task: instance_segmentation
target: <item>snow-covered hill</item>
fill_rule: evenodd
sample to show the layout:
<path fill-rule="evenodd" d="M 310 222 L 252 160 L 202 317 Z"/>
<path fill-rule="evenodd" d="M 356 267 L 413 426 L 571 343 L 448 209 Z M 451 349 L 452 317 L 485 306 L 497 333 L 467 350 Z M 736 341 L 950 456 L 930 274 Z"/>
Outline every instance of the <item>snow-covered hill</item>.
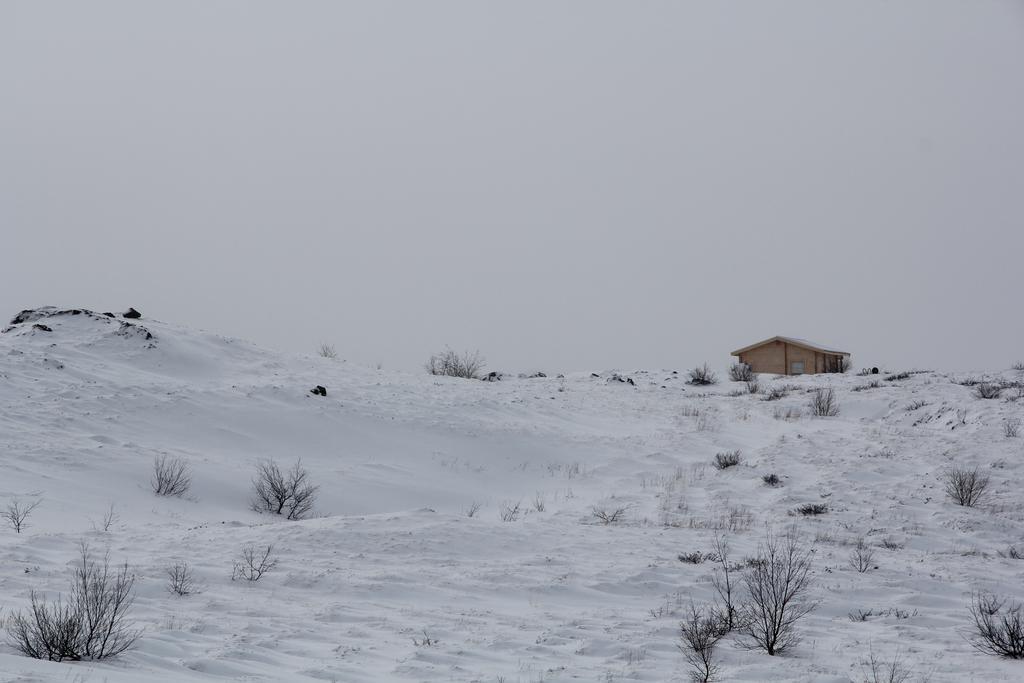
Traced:
<path fill-rule="evenodd" d="M 30 590 L 63 591 L 81 540 L 133 566 L 138 595 L 132 616 L 146 631 L 134 650 L 107 662 L 53 663 L 29 659 L 0 645 L 0 681 L 571 681 L 685 681 L 687 669 L 677 649 L 679 617 L 688 603 L 711 601 L 713 562 L 683 563 L 678 554 L 711 551 L 716 531 L 728 537 L 737 558 L 752 557 L 766 530 L 796 523 L 814 548 L 814 596 L 821 604 L 800 626 L 804 641 L 783 658 L 735 647 L 732 635 L 719 648 L 724 681 L 861 681 L 868 650 L 891 660 L 898 648 L 918 681 L 1024 681 L 1024 664 L 977 653 L 966 640 L 970 592 L 984 588 L 1024 601 L 1024 562 L 1004 556 L 1011 545 L 1024 549 L 1024 437 L 1006 437 L 1004 424 L 1024 418 L 1024 400 L 1014 388 L 989 401 L 942 372 L 922 372 L 888 382 L 884 376 L 760 377 L 761 387 L 790 386 L 787 396 L 771 402 L 728 381 L 706 388 L 686 385 L 683 371 L 617 371 L 634 384 L 612 380 L 612 371 L 482 382 L 365 368 L 321 357 L 279 355 L 246 342 L 159 321 L 48 309 L 20 316 L 0 337 L 0 503 L 41 501 L 22 533 L 0 527 L 0 607 L 6 613 L 26 607 Z M 291 522 L 250 510 L 255 465 L 268 458 L 287 466 L 300 459 L 320 487 L 315 518 Z M 943 493 L 940 473 L 953 464 L 978 465 L 992 477 L 991 496 L 977 509 L 953 505 Z M 194 484 L 184 498 L 156 497 L 149 486 L 154 459 L 160 455 L 186 459 Z M 279 564 L 258 582 L 231 581 L 232 565 L 247 544 L 273 545 Z M 187 560 L 201 583 L 201 592 L 182 598 L 166 592 L 166 568 Z M 808 415 L 809 390 L 828 385 L 837 391 L 841 415 L 820 419 Z M 849 565 L 850 546 L 861 536 L 874 548 L 876 569 L 860 574 Z M 741 465 L 720 471 L 711 466 L 716 452 L 740 450 Z M 825 502 L 829 512 L 811 519 L 792 515 L 795 506 Z M 594 509 L 626 509 L 623 521 L 605 525 L 595 519 Z M 1022 379 L 1008 370 L 987 376 L 1008 383 Z M 516 521 L 502 521 L 500 512 L 519 503 Z M 783 485 L 766 487 L 761 476 L 775 472 Z M 863 622 L 848 615 L 871 609 Z"/>

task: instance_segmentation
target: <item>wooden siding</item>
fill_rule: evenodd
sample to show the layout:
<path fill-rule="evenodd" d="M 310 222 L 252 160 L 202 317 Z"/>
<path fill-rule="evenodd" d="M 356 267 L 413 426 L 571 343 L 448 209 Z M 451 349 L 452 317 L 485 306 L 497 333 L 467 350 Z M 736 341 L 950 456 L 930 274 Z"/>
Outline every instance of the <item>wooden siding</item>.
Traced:
<path fill-rule="evenodd" d="M 785 342 L 775 340 L 754 348 L 749 349 L 739 355 L 739 361 L 750 366 L 754 372 L 787 375 L 792 374 L 793 362 L 804 362 L 803 374 L 810 374 L 827 372 L 829 367 L 829 358 L 836 354 L 828 354 Z"/>
<path fill-rule="evenodd" d="M 787 374 L 785 356 L 785 343 L 778 341 L 774 341 L 752 349 L 740 355 L 740 361 L 750 366 L 755 373 Z"/>

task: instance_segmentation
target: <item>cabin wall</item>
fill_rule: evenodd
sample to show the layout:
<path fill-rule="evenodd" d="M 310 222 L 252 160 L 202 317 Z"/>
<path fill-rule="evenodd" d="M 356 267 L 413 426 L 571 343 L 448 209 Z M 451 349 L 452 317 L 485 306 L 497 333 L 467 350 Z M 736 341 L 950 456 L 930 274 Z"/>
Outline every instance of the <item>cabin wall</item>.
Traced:
<path fill-rule="evenodd" d="M 786 374 L 785 355 L 785 344 L 780 341 L 774 341 L 747 351 L 739 356 L 740 362 L 748 364 L 755 373 Z"/>
<path fill-rule="evenodd" d="M 788 364 L 786 368 L 785 374 L 792 374 L 791 370 L 794 362 L 804 362 L 803 374 L 812 374 L 816 372 L 817 353 L 815 351 L 790 344 L 785 344 Z"/>
<path fill-rule="evenodd" d="M 739 355 L 739 362 L 749 365 L 755 373 L 761 373 L 790 375 L 793 361 L 804 363 L 804 374 L 809 374 L 829 372 L 829 361 L 832 354 L 827 354 L 777 340 L 749 350 Z"/>

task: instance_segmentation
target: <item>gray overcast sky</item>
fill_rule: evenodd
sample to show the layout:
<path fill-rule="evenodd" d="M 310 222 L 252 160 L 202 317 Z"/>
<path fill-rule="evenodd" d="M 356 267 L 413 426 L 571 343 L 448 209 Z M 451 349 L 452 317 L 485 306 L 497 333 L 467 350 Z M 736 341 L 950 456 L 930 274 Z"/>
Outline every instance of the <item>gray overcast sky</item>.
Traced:
<path fill-rule="evenodd" d="M 819 339 L 852 351 L 857 364 L 994 370 L 1024 358 L 1024 3 L 1018 0 L 559 2 L 49 2 L 0 0 L 0 316 L 44 304 L 122 310 L 131 304 L 152 317 L 248 338 L 271 347 L 312 352 L 320 341 L 332 341 L 347 360 L 412 369 L 443 345 L 481 350 L 495 368 L 515 371 L 689 366 L 704 359 L 723 367 L 732 349 L 777 333 Z"/>

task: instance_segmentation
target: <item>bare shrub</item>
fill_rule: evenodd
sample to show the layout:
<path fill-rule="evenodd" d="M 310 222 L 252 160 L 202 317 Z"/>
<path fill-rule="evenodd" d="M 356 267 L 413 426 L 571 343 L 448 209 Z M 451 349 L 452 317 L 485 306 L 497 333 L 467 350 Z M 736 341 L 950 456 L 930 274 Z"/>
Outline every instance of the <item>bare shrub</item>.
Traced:
<path fill-rule="evenodd" d="M 1007 438 L 1014 438 L 1018 436 L 1021 424 L 1021 420 L 1017 418 L 1006 419 L 1003 426 L 1004 436 Z"/>
<path fill-rule="evenodd" d="M 319 356 L 327 359 L 334 360 L 338 358 L 338 354 L 334 345 L 326 343 L 321 343 L 317 352 Z"/>
<path fill-rule="evenodd" d="M 738 362 L 730 366 L 729 373 L 729 377 L 731 381 L 742 382 L 750 382 L 756 380 L 756 375 L 752 370 L 751 366 L 745 363 Z"/>
<path fill-rule="evenodd" d="M 111 569 L 108 556 L 95 561 L 86 544 L 82 544 L 79 563 L 73 569 L 71 587 L 66 601 L 60 596 L 51 605 L 35 591 L 31 591 L 29 612 L 17 612 L 7 620 L 6 629 L 12 645 L 25 656 L 53 661 L 101 660 L 116 656 L 131 648 L 142 634 L 126 616 L 134 602 L 134 576 L 125 564 L 118 569 Z"/>
<path fill-rule="evenodd" d="M 839 415 L 839 405 L 833 388 L 816 389 L 812 395 L 810 404 L 811 410 L 813 415 L 821 417 L 831 417 Z"/>
<path fill-rule="evenodd" d="M 626 507 L 617 507 L 613 508 L 609 507 L 593 506 L 591 510 L 593 516 L 604 525 L 608 525 L 616 523 L 624 519 L 627 509 Z"/>
<path fill-rule="evenodd" d="M 874 549 L 869 546 L 863 537 L 859 538 L 850 555 L 849 560 L 851 566 L 860 573 L 865 573 L 874 567 Z"/>
<path fill-rule="evenodd" d="M 698 416 L 695 423 L 695 429 L 699 432 L 713 432 L 718 430 L 718 422 L 715 416 L 715 413 L 708 411 L 703 411 Z"/>
<path fill-rule="evenodd" d="M 677 555 L 677 559 L 684 564 L 700 564 L 706 559 L 705 555 L 699 551 L 694 551 L 687 553 L 680 553 Z"/>
<path fill-rule="evenodd" d="M 756 394 L 760 393 L 761 389 L 759 382 L 755 380 L 746 382 L 746 392 L 749 394 Z"/>
<path fill-rule="evenodd" d="M 864 683 L 908 683 L 913 673 L 913 668 L 904 662 L 901 650 L 897 650 L 892 660 L 886 661 L 875 654 L 873 645 L 869 644 L 868 658 L 860 664 Z"/>
<path fill-rule="evenodd" d="M 1024 606 L 1018 603 L 1007 604 L 1005 599 L 986 593 L 975 593 L 972 598 L 970 613 L 974 628 L 970 641 L 975 648 L 982 652 L 1012 659 L 1024 659 Z"/>
<path fill-rule="evenodd" d="M 785 420 L 787 421 L 800 419 L 804 415 L 800 408 L 792 406 L 788 406 L 784 408 L 781 406 L 776 406 L 773 412 L 773 418 L 777 420 Z"/>
<path fill-rule="evenodd" d="M 866 622 L 871 617 L 877 615 L 873 609 L 865 609 L 859 608 L 848 613 L 848 618 L 853 622 Z"/>
<path fill-rule="evenodd" d="M 499 512 L 499 516 L 502 522 L 513 522 L 518 520 L 522 511 L 522 501 L 505 501 L 500 505 Z"/>
<path fill-rule="evenodd" d="M 889 535 L 880 542 L 881 547 L 891 551 L 898 551 L 903 549 L 904 545 L 900 543 L 894 538 Z"/>
<path fill-rule="evenodd" d="M 844 374 L 850 372 L 853 366 L 851 358 L 848 356 L 843 356 L 840 361 L 839 366 L 839 372 Z"/>
<path fill-rule="evenodd" d="M 788 394 L 785 388 L 775 386 L 777 387 L 770 387 L 765 393 L 762 400 L 767 401 L 773 401 L 782 399 Z"/>
<path fill-rule="evenodd" d="M 723 631 L 730 632 L 740 626 L 742 614 L 739 608 L 737 595 L 739 586 L 735 574 L 742 566 L 732 564 L 730 557 L 730 547 L 727 540 L 716 533 L 715 538 L 715 556 L 717 560 L 718 566 L 712 576 L 711 582 L 722 603 L 722 607 L 719 619 Z"/>
<path fill-rule="evenodd" d="M 444 351 L 435 354 L 431 356 L 425 366 L 430 375 L 446 376 L 470 379 L 480 379 L 484 367 L 485 361 L 478 351 L 472 352 L 466 351 L 461 354 L 447 347 Z"/>
<path fill-rule="evenodd" d="M 533 509 L 537 512 L 544 512 L 546 509 L 546 503 L 544 494 L 541 492 L 537 492 L 534 497 L 533 502 Z"/>
<path fill-rule="evenodd" d="M 727 633 L 721 626 L 719 615 L 711 608 L 699 608 L 691 603 L 688 613 L 680 625 L 680 642 L 679 647 L 687 663 L 691 666 L 690 679 L 696 683 L 707 683 L 713 680 L 719 670 L 713 658 L 716 645 Z"/>
<path fill-rule="evenodd" d="M 741 461 L 741 454 L 739 450 L 725 452 L 716 454 L 714 461 L 714 467 L 719 470 L 722 470 L 739 465 Z"/>
<path fill-rule="evenodd" d="M 251 507 L 258 512 L 268 512 L 284 516 L 290 520 L 300 520 L 312 511 L 319 487 L 312 484 L 307 470 L 302 467 L 301 460 L 296 461 L 292 468 L 285 472 L 271 459 L 258 464 L 257 475 L 253 480 L 254 494 Z"/>
<path fill-rule="evenodd" d="M 260 580 L 265 573 L 273 569 L 278 562 L 273 556 L 273 545 L 268 545 L 262 549 L 250 544 L 243 549 L 240 558 L 233 563 L 231 581 L 242 580 L 253 582 Z"/>
<path fill-rule="evenodd" d="M 1018 560 L 1024 560 L 1024 551 L 1018 550 L 1014 545 L 1008 546 L 1007 551 L 997 551 L 997 554 L 1001 557 Z"/>
<path fill-rule="evenodd" d="M 774 473 L 770 473 L 762 476 L 762 481 L 768 486 L 773 487 L 777 487 L 781 485 L 781 479 Z"/>
<path fill-rule="evenodd" d="M 467 517 L 471 518 L 475 516 L 482 506 L 481 502 L 476 500 L 472 500 L 465 512 Z"/>
<path fill-rule="evenodd" d="M 430 637 L 427 631 L 422 630 L 423 638 L 418 639 L 414 637 L 413 639 L 414 646 L 419 647 L 429 647 L 436 646 L 439 641 L 435 638 Z"/>
<path fill-rule="evenodd" d="M 6 509 L 2 512 L 2 516 L 16 533 L 21 533 L 22 530 L 28 527 L 26 521 L 29 516 L 41 503 L 41 498 L 27 504 L 15 498 L 7 505 Z"/>
<path fill-rule="evenodd" d="M 905 620 L 919 615 L 917 609 L 912 612 L 895 607 L 882 610 L 876 610 L 872 608 L 866 609 L 857 609 L 848 613 L 848 618 L 854 622 L 867 622 L 870 618 L 875 617 L 883 618 L 886 617 L 893 617 L 899 620 Z"/>
<path fill-rule="evenodd" d="M 709 367 L 706 363 L 690 370 L 688 384 L 699 386 L 703 386 L 716 384 L 718 380 L 716 375 Z"/>
<path fill-rule="evenodd" d="M 194 593 L 196 589 L 196 585 L 192 571 L 187 562 L 179 562 L 166 569 L 168 577 L 167 590 L 171 593 L 180 596 L 186 596 Z"/>
<path fill-rule="evenodd" d="M 99 530 L 103 532 L 109 532 L 112 527 L 121 520 L 113 503 L 111 503 L 101 519 L 98 525 L 94 522 L 93 523 L 94 530 Z"/>
<path fill-rule="evenodd" d="M 749 647 L 762 649 L 769 655 L 778 655 L 799 643 L 799 635 L 796 629 L 797 622 L 815 609 L 817 603 L 807 598 L 811 583 L 811 551 L 795 530 L 780 537 L 769 531 L 759 548 L 757 558 L 744 573 L 744 582 L 750 599 L 744 610 L 745 614 L 743 630 L 748 639 L 745 644 Z"/>
<path fill-rule="evenodd" d="M 988 475 L 980 473 L 977 467 L 970 469 L 955 467 L 948 470 L 943 474 L 944 486 L 945 491 L 953 501 L 962 506 L 973 507 L 979 503 L 985 494 L 990 480 Z"/>
<path fill-rule="evenodd" d="M 985 382 L 981 382 L 975 386 L 975 394 L 978 398 L 987 399 L 996 399 L 1001 395 L 1003 388 L 997 384 Z"/>
<path fill-rule="evenodd" d="M 191 474 L 187 463 L 183 458 L 169 456 L 165 454 L 154 458 L 153 474 L 151 480 L 151 487 L 156 495 L 165 496 L 182 496 L 189 490 L 191 483 Z"/>
<path fill-rule="evenodd" d="M 803 516 L 815 516 L 827 513 L 829 509 L 827 505 L 823 503 L 810 503 L 799 506 L 795 508 L 795 512 Z"/>

